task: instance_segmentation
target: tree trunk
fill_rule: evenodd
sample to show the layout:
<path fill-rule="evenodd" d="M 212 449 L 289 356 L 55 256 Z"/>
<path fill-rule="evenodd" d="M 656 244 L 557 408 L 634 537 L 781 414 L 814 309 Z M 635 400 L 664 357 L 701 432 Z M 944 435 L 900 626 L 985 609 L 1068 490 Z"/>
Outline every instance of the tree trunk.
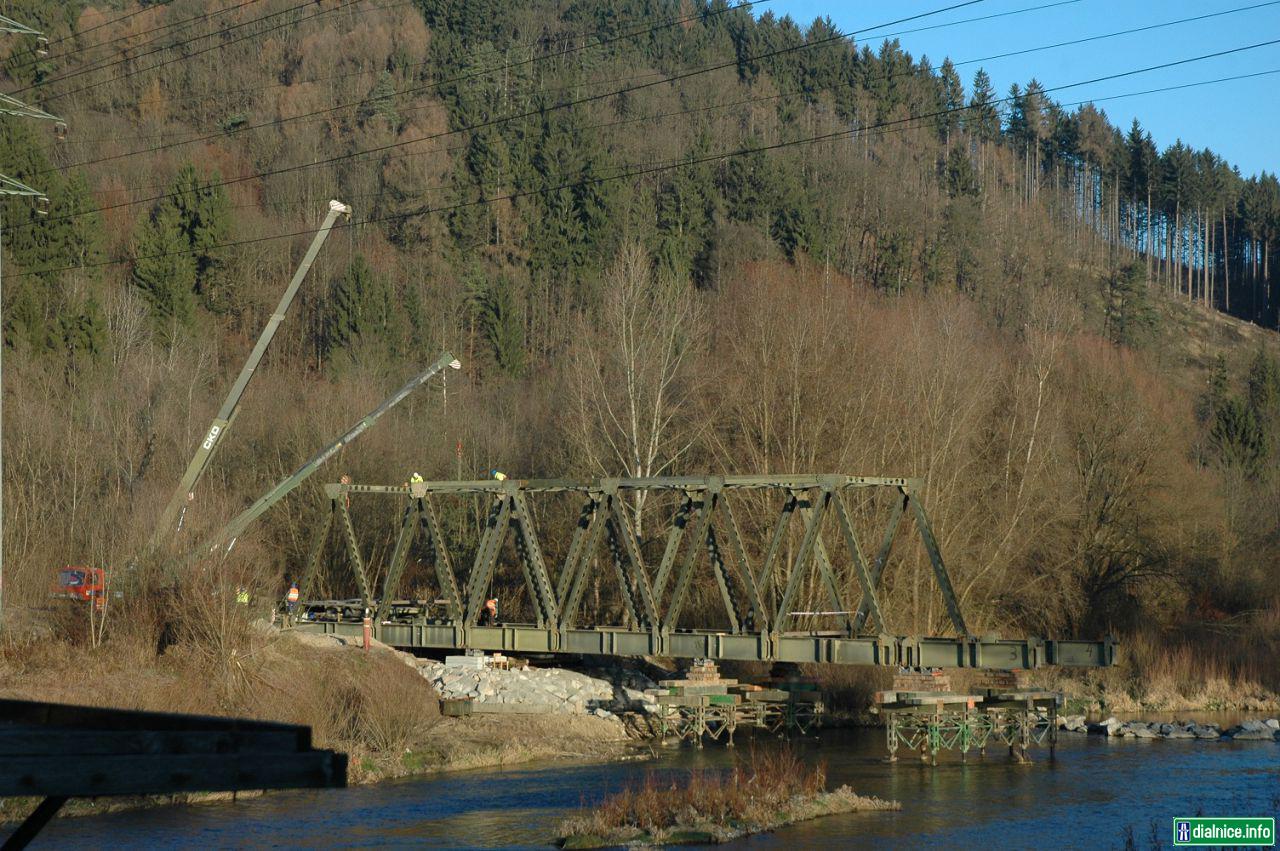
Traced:
<path fill-rule="evenodd" d="M 1225 204 L 1222 209 L 1222 244 L 1224 297 L 1225 309 L 1229 314 L 1230 310 L 1230 296 L 1229 251 L 1230 242 L 1227 223 L 1226 210 Z"/>

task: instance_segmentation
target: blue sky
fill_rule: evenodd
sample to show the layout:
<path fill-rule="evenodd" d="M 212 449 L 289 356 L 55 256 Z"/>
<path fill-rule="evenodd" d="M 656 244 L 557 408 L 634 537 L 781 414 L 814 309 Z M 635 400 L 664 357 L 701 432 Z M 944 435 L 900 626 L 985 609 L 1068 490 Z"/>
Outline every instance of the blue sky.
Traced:
<path fill-rule="evenodd" d="M 1280 170 L 1280 77 L 1280 73 L 1256 78 L 1098 103 L 1113 122 L 1126 130 L 1136 116 L 1163 149 L 1179 138 L 1198 149 L 1208 146 L 1247 175 Z M 1280 3 L 1210 19 L 1010 58 L 961 65 L 958 69 L 968 91 L 976 68 L 985 67 L 1001 97 L 1011 85 L 1037 78 L 1046 88 L 1156 64 L 1280 38 Z M 926 54 L 936 68 L 948 56 L 956 62 L 1253 5 L 1267 0 L 1170 0 L 1161 3 L 1132 0 L 1078 0 L 1058 7 L 896 36 L 914 59 Z M 1050 94 L 1061 103 L 1280 68 L 1280 43 L 1231 55 Z M 752 7 L 756 14 L 790 15 L 803 29 L 817 17 L 830 17 L 840 31 L 856 30 L 952 4 L 948 0 L 893 2 L 852 2 L 837 0 L 768 0 Z M 855 36 L 858 41 L 878 48 L 884 34 L 1042 5 L 1054 0 L 986 0 L 972 6 Z"/>

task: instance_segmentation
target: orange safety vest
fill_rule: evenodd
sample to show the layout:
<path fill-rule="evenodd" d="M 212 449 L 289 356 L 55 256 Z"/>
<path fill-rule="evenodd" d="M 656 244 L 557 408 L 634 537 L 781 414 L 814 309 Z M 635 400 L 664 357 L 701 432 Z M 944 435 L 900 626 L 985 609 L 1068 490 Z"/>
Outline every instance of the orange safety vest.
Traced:
<path fill-rule="evenodd" d="M 286 600 L 290 602 L 297 602 L 299 599 L 299 589 L 295 586 L 291 586 L 287 594 Z"/>
<path fill-rule="evenodd" d="M 492 614 L 496 615 L 496 599 L 490 599 L 485 602 L 485 608 Z"/>

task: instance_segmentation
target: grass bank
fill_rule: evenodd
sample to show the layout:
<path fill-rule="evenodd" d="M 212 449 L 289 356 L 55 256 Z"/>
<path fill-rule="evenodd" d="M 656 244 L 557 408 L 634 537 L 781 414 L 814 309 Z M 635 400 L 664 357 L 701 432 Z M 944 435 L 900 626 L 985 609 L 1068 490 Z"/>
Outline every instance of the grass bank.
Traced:
<path fill-rule="evenodd" d="M 585 807 L 560 825 L 560 846 L 574 849 L 631 846 L 722 843 L 750 834 L 768 831 L 793 823 L 838 813 L 900 809 L 899 803 L 858 795 L 846 786 L 827 792 L 825 767 L 804 765 L 790 750 L 766 754 L 753 751 L 744 763 L 727 772 L 691 771 L 683 781 L 664 780 L 651 772 L 642 783 L 610 795 L 594 807 Z"/>
<path fill-rule="evenodd" d="M 429 772 L 470 769 L 555 759 L 602 760 L 629 756 L 634 745 L 619 722 L 589 716 L 441 717 L 436 692 L 402 654 L 382 647 L 364 651 L 327 638 L 277 631 L 258 625 L 245 629 L 234 646 L 180 640 L 157 653 L 155 647 L 123 636 L 95 647 L 47 637 L 0 641 L 0 697 L 128 709 L 256 718 L 310 726 L 315 746 L 349 754 L 349 783 L 359 784 Z M 123 807 L 226 799 L 226 795 L 186 795 L 157 799 L 107 799 L 70 802 L 70 813 L 98 813 Z M 0 802 L 0 821 L 26 816 L 34 802 L 11 798 Z"/>

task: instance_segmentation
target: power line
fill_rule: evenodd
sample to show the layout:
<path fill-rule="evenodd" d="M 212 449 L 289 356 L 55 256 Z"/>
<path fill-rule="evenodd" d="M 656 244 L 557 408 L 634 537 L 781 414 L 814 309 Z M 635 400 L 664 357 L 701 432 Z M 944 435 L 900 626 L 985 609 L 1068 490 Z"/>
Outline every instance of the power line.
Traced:
<path fill-rule="evenodd" d="M 175 57 L 67 92 L 56 93 L 45 96 L 50 100 L 63 98 L 180 61 L 184 61 L 212 50 L 224 48 L 249 38 L 254 38 L 284 27 L 298 24 L 310 19 L 348 8 L 361 0 L 347 0 L 329 9 L 324 9 L 294 21 L 277 24 L 221 44 L 215 44 L 182 56 Z M 186 40 L 165 45 L 132 57 L 124 57 L 109 63 L 75 71 L 62 76 L 48 79 L 25 87 L 21 91 L 60 82 L 93 72 L 140 59 L 164 51 L 183 47 L 193 42 L 211 38 L 272 18 L 279 17 L 315 4 L 315 0 L 306 0 L 288 8 L 235 24 L 217 31 L 196 36 Z"/>
<path fill-rule="evenodd" d="M 289 88 L 296 85 L 334 80 L 380 73 L 376 68 L 296 80 L 286 83 L 274 83 L 176 98 L 158 98 L 137 100 L 132 103 L 138 105 L 160 102 L 177 103 L 213 100 L 231 95 L 261 92 L 276 88 Z M 1023 14 L 1079 3 L 1084 0 L 1058 0 L 1045 4 L 963 19 L 935 25 L 891 32 L 875 36 L 885 39 L 902 35 Z M 104 139 L 76 139 L 64 140 L 61 144 L 94 144 L 102 141 L 143 140 L 191 134 L 175 131 L 166 133 L 108 137 Z M 434 60 L 429 59 L 400 66 L 403 71 L 429 64 Z M 611 81 L 594 81 L 575 85 L 592 85 L 623 81 L 616 79 Z M 507 67 L 503 66 L 481 73 L 494 73 Z M 639 75 L 634 79 L 640 79 L 646 76 L 658 76 L 659 71 L 648 75 Z M 565 90 L 576 86 L 567 86 L 549 91 Z M 410 92 L 397 92 L 395 96 L 399 97 Z M 734 8 L 743 8 L 749 4 L 745 3 Z M 418 108 L 402 108 L 403 112 Z M 193 137 L 185 141 L 194 141 L 197 137 Z"/>
<path fill-rule="evenodd" d="M 596 80 L 585 80 L 566 85 L 538 88 L 536 83 L 524 91 L 517 91 L 513 94 L 536 95 L 554 92 L 563 92 L 662 76 L 662 72 L 651 72 L 643 74 Z M 77 144 L 97 144 L 125 139 L 152 139 L 184 135 L 179 131 L 131 136 L 111 136 L 88 139 L 60 140 L 60 145 Z M 434 104 L 412 107 L 397 107 L 400 113 L 416 112 L 434 106 Z M 228 92 L 232 94 L 254 89 L 243 89 Z M 198 96 L 202 99 L 216 97 L 218 95 Z M 367 74 L 372 72 L 367 70 L 358 73 Z M 147 152 L 140 150 L 139 154 Z M 73 165 L 66 168 L 77 167 Z"/>
<path fill-rule="evenodd" d="M 716 16 L 755 5 L 766 0 L 746 0 L 737 6 L 729 7 L 704 15 L 693 15 L 577 47 L 567 48 L 558 52 L 546 54 L 515 62 L 458 76 L 399 92 L 396 96 L 436 89 L 449 84 L 459 82 L 542 61 L 559 58 L 570 54 L 600 47 L 622 40 L 652 33 L 658 30 L 701 18 Z M 146 154 L 268 127 L 273 127 L 362 105 L 364 100 L 350 102 L 297 115 L 272 120 L 145 149 L 68 164 L 65 168 L 76 168 Z M 986 0 L 969 0 L 959 6 L 982 2 Z"/>
<path fill-rule="evenodd" d="M 992 61 L 1053 49 L 1104 40 L 1179 25 L 1272 6 L 1280 5 L 1280 0 L 1269 0 L 1263 2 L 1216 12 L 1203 14 L 1114 32 L 1062 41 L 1042 46 L 1017 50 L 953 63 L 956 66 Z"/>
<path fill-rule="evenodd" d="M 142 5 L 139 9 L 120 15 L 79 32 L 73 31 L 50 41 L 47 46 L 52 46 L 66 40 L 85 35 L 96 30 L 119 23 L 125 20 L 152 10 L 155 6 Z"/>
<path fill-rule="evenodd" d="M 57 54 L 45 57 L 37 57 L 24 64 L 16 66 L 14 70 L 23 70 L 45 62 L 51 62 L 80 53 L 86 53 L 118 42 L 141 37 L 153 33 L 178 27 L 190 22 L 228 13 L 262 0 L 245 0 L 237 5 L 218 10 L 209 11 L 177 21 L 168 23 L 137 33 L 130 33 L 80 48 L 69 49 Z M 144 42 L 123 48 L 118 52 L 124 52 L 136 49 L 158 41 L 158 37 Z M 117 19 L 121 20 L 144 11 L 149 11 L 158 7 L 153 5 L 143 7 L 135 12 Z M 83 69 L 82 74 L 108 65 L 101 65 L 93 68 Z M 85 31 L 85 33 L 109 24 L 104 23 Z M 68 38 L 83 34 L 72 33 Z"/>
<path fill-rule="evenodd" d="M 399 141 L 361 151 L 355 151 L 308 163 L 291 165 L 226 179 L 210 184 L 210 188 L 233 185 L 250 180 L 310 169 L 380 153 L 389 150 L 525 118 L 542 115 L 549 111 L 596 101 L 654 86 L 684 79 L 739 64 L 739 59 L 655 81 L 635 85 L 615 91 L 590 95 L 564 103 L 497 118 L 460 128 Z M 1136 30 L 1125 30 L 1115 33 L 1109 33 L 1027 49 L 1009 54 L 965 60 L 954 64 L 961 65 L 1038 51 L 1054 49 L 1071 44 L 1114 37 L 1131 33 Z M 893 26 L 904 21 L 896 21 L 835 35 L 800 46 L 796 46 L 751 57 L 743 61 L 752 61 L 849 36 L 853 34 Z M 1136 32 L 1179 24 L 1211 17 L 1280 4 L 1280 0 L 1269 0 L 1260 4 L 1141 27 Z M 99 212 L 156 202 L 168 197 L 171 192 L 155 196 L 98 207 Z M 885 75 L 884 79 L 918 72 L 912 69 Z M 172 143 L 153 147 L 152 151 L 164 150 L 184 143 Z M 132 154 L 120 154 L 89 163 L 122 158 Z M 86 214 L 78 213 L 49 219 L 49 221 Z M 924 14 L 936 14 L 954 7 Z M 924 16 L 918 15 L 908 20 Z M 28 222 L 27 227 L 35 226 Z"/>
<path fill-rule="evenodd" d="M 816 144 L 894 127 L 906 129 L 908 124 L 972 110 L 978 105 L 970 104 L 850 129 L 845 129 L 803 138 L 672 161 L 605 177 L 583 179 L 438 207 L 424 207 L 408 212 L 368 218 L 338 226 L 352 227 L 462 209 L 643 176 L 681 168 L 803 145 Z M 1265 42 L 1224 50 L 1047 88 L 1042 91 L 1046 94 L 1169 68 L 1280 43 L 1280 38 Z M 1073 106 L 1177 90 L 1280 73 L 1278 69 L 1230 76 L 1204 81 L 1156 88 L 1078 101 L 1064 106 Z M 19 276 L 31 276 L 133 263 L 138 260 L 190 254 L 197 249 L 188 251 L 168 252 L 21 272 Z M 312 234 L 314 229 L 231 241 L 198 249 L 207 250 L 262 243 Z M 991 106 L 1014 102 L 1014 97 L 994 99 L 983 106 Z"/>
<path fill-rule="evenodd" d="M 605 93 L 596 94 L 463 127 L 396 142 L 308 163 L 293 165 L 217 182 L 211 186 L 225 186 L 249 180 L 317 167 L 460 133 L 467 132 L 525 118 L 544 115 L 548 112 L 567 108 L 678 81 L 711 72 L 737 66 L 742 61 L 755 61 L 846 39 L 855 33 L 878 29 L 981 3 L 986 0 L 964 0 L 949 6 L 870 27 L 832 35 L 821 39 L 767 52 L 742 60 L 737 59 Z M 154 147 L 150 150 L 117 155 L 68 165 L 66 169 L 118 159 L 143 153 L 153 153 L 187 143 L 173 143 Z M 162 200 L 166 195 L 97 208 L 102 211 Z M 333 111 L 327 108 L 311 114 L 318 114 Z M 205 138 L 218 138 L 219 133 Z"/>

